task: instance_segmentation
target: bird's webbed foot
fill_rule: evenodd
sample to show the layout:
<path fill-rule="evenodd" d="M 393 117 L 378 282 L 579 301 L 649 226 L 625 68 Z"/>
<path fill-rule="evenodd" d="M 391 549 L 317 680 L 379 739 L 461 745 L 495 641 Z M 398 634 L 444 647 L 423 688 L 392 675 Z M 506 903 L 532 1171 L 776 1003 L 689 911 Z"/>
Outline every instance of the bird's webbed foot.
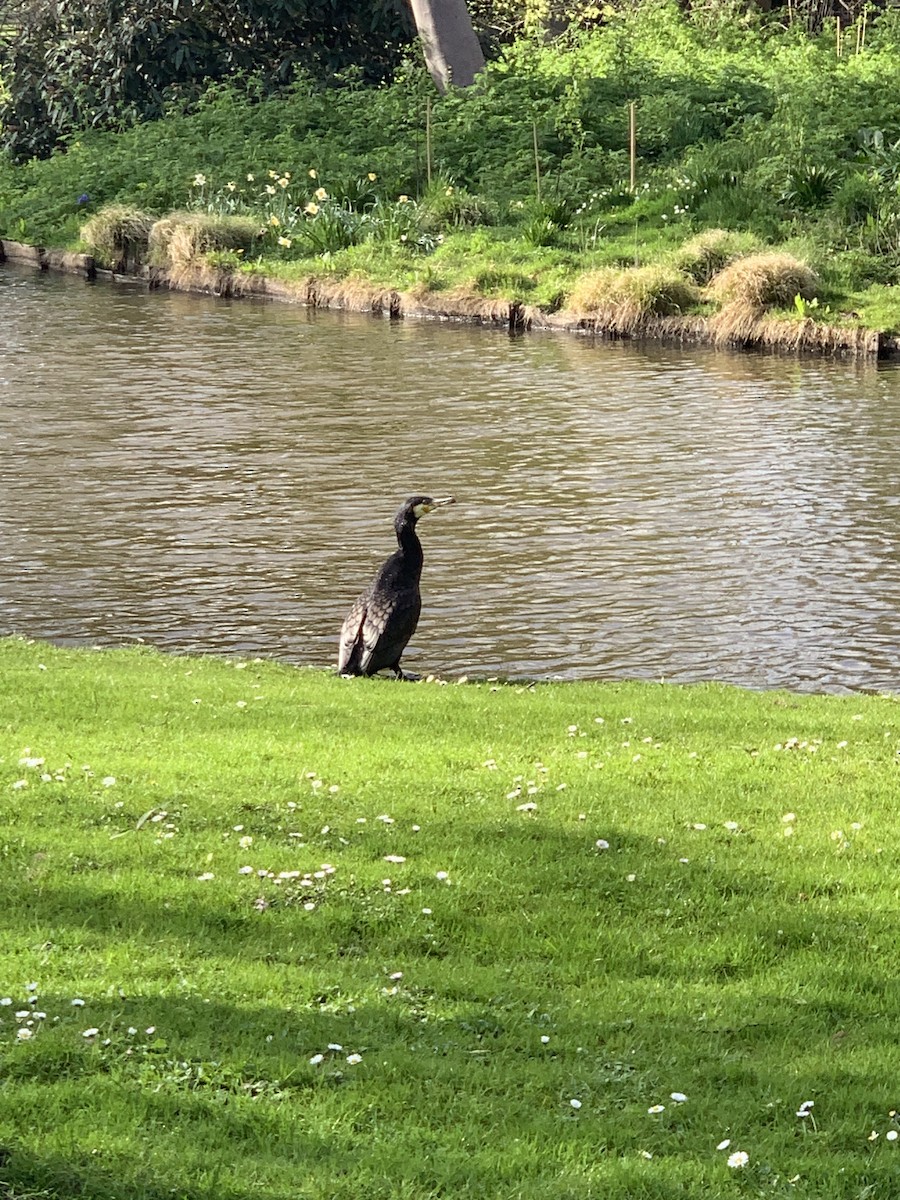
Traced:
<path fill-rule="evenodd" d="M 417 682 L 421 680 L 422 676 L 416 673 L 403 671 L 398 664 L 394 669 L 395 673 L 395 678 L 399 681 Z"/>

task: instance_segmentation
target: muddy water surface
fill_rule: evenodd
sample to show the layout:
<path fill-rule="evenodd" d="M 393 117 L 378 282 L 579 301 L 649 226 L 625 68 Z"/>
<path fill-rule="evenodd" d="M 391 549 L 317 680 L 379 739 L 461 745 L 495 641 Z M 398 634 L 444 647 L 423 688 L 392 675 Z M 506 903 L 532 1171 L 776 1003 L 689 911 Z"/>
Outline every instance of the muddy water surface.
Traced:
<path fill-rule="evenodd" d="M 715 679 L 751 686 L 810 690 L 897 689 L 900 684 L 900 374 L 896 367 L 600 345 L 569 336 L 533 334 L 515 340 L 491 330 L 307 312 L 300 308 L 189 297 L 38 274 L 0 267 L 0 631 L 89 646 L 145 641 L 170 650 L 262 655 L 324 665 L 334 659 L 337 630 L 349 603 L 393 545 L 392 514 L 407 493 L 456 494 L 458 505 L 422 521 L 424 616 L 404 663 L 417 671 L 539 677 Z"/>

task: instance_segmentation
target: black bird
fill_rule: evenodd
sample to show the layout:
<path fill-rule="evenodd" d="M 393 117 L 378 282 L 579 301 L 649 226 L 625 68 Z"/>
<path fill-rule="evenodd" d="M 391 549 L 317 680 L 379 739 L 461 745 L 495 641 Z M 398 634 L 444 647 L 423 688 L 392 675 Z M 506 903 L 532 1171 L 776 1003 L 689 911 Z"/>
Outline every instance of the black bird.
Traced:
<path fill-rule="evenodd" d="M 400 659 L 417 626 L 421 608 L 419 583 L 423 564 L 423 552 L 416 530 L 417 519 L 433 510 L 454 503 L 454 497 L 435 499 L 425 496 L 415 496 L 406 500 L 393 520 L 399 547 L 384 563 L 368 590 L 357 598 L 341 628 L 338 668 L 340 674 L 370 676 L 385 668 L 393 670 L 397 678 L 417 678 L 404 674 L 400 667 Z"/>

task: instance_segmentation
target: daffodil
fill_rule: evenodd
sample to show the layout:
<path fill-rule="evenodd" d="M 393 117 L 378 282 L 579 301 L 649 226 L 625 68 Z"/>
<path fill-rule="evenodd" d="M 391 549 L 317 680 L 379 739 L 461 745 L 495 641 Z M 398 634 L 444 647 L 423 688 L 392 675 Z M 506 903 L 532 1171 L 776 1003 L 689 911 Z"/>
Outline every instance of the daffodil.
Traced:
<path fill-rule="evenodd" d="M 254 182 L 255 177 L 253 173 L 247 173 L 246 178 L 248 182 Z"/>
<path fill-rule="evenodd" d="M 323 187 L 319 187 L 314 194 L 316 199 L 321 201 L 327 199 L 328 199 L 328 193 Z"/>
<path fill-rule="evenodd" d="M 233 192 L 236 190 L 237 186 L 235 181 L 229 181 L 226 185 L 226 189 L 231 192 Z"/>
<path fill-rule="evenodd" d="M 201 173 L 197 173 L 194 177 L 193 182 L 194 186 L 202 187 L 206 184 L 207 180 L 205 175 Z"/>
<path fill-rule="evenodd" d="M 267 195 L 274 195 L 276 192 L 275 186 L 268 184 L 265 189 Z"/>
<path fill-rule="evenodd" d="M 320 210 L 318 205 L 310 201 L 305 207 L 303 211 L 307 214 L 311 216 L 315 216 Z"/>
<path fill-rule="evenodd" d="M 289 179 L 287 176 L 283 176 L 278 179 L 278 184 L 282 189 L 286 189 L 289 184 Z"/>
<path fill-rule="evenodd" d="M 308 176 L 313 179 L 318 178 L 316 169 L 309 169 Z"/>
<path fill-rule="evenodd" d="M 280 247 L 289 248 L 292 244 L 292 239 L 283 236 L 279 236 L 277 243 Z M 243 838 L 241 840 L 241 844 L 249 839 Z"/>
<path fill-rule="evenodd" d="M 370 171 L 367 175 L 367 179 L 372 182 L 376 181 L 377 177 L 376 173 Z"/>
<path fill-rule="evenodd" d="M 279 218 L 276 214 L 271 214 L 269 218 L 269 223 L 272 227 L 276 227 L 280 226 L 281 222 Z"/>
<path fill-rule="evenodd" d="M 402 204 L 409 203 L 409 196 L 405 194 L 401 194 L 398 198 L 398 202 Z"/>

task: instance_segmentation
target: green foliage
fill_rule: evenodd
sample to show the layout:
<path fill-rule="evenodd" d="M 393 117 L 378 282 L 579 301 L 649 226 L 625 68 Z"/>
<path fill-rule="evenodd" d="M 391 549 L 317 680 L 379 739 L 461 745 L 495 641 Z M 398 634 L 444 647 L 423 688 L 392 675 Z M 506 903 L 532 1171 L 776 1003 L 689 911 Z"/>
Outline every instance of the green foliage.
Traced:
<path fill-rule="evenodd" d="M 34 0 L 21 13 L 21 20 L 0 28 L 0 72 L 6 82 L 6 94 L 0 98 L 0 123 L 4 143 L 19 159 L 46 154 L 77 130 L 88 128 L 121 128 L 135 121 L 161 117 L 166 111 L 196 102 L 207 82 L 246 73 L 263 93 L 286 86 L 298 67 L 328 81 L 352 66 L 357 80 L 371 83 L 384 78 L 397 63 L 412 31 L 407 13 L 389 0 L 276 0 L 245 0 L 225 5 L 209 0 Z"/>
<path fill-rule="evenodd" d="M 824 166 L 817 163 L 804 162 L 791 168 L 781 199 L 791 207 L 805 210 L 824 207 L 831 197 L 838 183 L 840 173 L 836 167 Z"/>
<path fill-rule="evenodd" d="M 823 278 L 837 291 L 852 292 L 873 284 L 891 285 L 897 281 L 897 264 L 889 257 L 870 252 L 862 248 L 844 250 L 828 256 L 820 271 Z"/>
<path fill-rule="evenodd" d="M 831 198 L 830 208 L 839 222 L 850 229 L 857 228 L 865 223 L 867 218 L 876 215 L 884 199 L 884 190 L 880 180 L 869 173 L 857 170 L 845 178 L 834 192 Z"/>
<path fill-rule="evenodd" d="M 833 34 L 810 39 L 797 23 L 788 31 L 724 8 L 683 13 L 666 2 L 608 11 L 601 25 L 552 42 L 527 36 L 501 48 L 477 87 L 437 96 L 423 69 L 407 61 L 380 87 L 342 79 L 343 87 L 323 87 L 311 72 L 298 72 L 277 96 L 247 74 L 211 82 L 196 102 L 168 106 L 165 118 L 114 132 L 83 130 L 49 159 L 20 164 L 0 157 L 0 234 L 44 244 L 74 244 L 84 218 L 113 203 L 159 215 L 189 209 L 258 218 L 268 231 L 260 248 L 271 261 L 335 257 L 363 262 L 386 284 L 388 263 L 407 281 L 410 252 L 442 254 L 442 240 L 468 232 L 471 255 L 485 257 L 467 275 L 489 274 L 498 247 L 513 237 L 554 282 L 537 281 L 535 294 L 550 297 L 566 291 L 577 272 L 593 267 L 660 260 L 704 227 L 740 233 L 760 243 L 779 245 L 803 234 L 821 249 L 820 259 L 852 250 L 860 256 L 846 278 L 893 281 L 900 258 L 900 24 L 890 14 L 870 19 L 864 52 L 836 57 Z M 634 195 L 629 188 L 628 115 L 633 99 L 637 126 L 637 180 Z M 426 110 L 430 113 L 430 162 L 426 162 Z M 477 239 L 492 228 L 489 251 Z"/>
<path fill-rule="evenodd" d="M 460 187 L 449 176 L 437 179 L 426 189 L 421 198 L 422 222 L 425 227 L 436 232 L 481 225 L 493 225 L 497 223 L 499 215 L 496 204 L 487 197 L 475 195 Z"/>

